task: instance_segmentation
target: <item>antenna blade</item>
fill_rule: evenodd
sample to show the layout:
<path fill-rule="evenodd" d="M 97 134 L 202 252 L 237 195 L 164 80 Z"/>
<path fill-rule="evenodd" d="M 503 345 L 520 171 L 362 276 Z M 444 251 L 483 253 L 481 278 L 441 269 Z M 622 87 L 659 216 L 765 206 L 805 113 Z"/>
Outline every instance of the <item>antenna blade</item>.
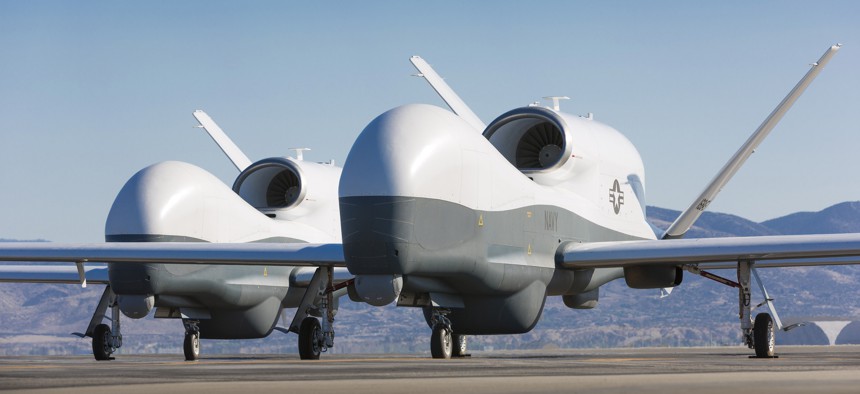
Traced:
<path fill-rule="evenodd" d="M 212 119 L 208 114 L 201 110 L 197 110 L 192 113 L 202 127 L 209 135 L 236 167 L 240 172 L 251 165 L 251 161 L 241 150 Z"/>
<path fill-rule="evenodd" d="M 722 189 L 742 166 L 748 158 L 785 114 L 841 46 L 841 44 L 837 44 L 830 47 L 797 84 L 726 164 L 700 195 L 669 227 L 663 235 L 662 239 L 671 239 L 682 238 Z"/>
<path fill-rule="evenodd" d="M 433 69 L 424 59 L 419 56 L 413 56 L 409 59 L 421 75 L 431 86 L 449 107 L 453 112 L 469 123 L 480 132 L 483 132 L 486 126 L 480 119 L 468 106 Z"/>

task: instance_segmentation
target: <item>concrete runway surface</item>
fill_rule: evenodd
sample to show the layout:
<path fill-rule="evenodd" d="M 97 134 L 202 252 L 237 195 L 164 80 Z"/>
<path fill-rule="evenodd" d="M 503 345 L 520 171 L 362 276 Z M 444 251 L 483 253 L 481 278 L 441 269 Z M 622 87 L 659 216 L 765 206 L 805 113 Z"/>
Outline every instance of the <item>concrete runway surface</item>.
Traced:
<path fill-rule="evenodd" d="M 552 350 L 505 352 L 475 352 L 469 359 L 435 360 L 423 355 L 324 355 L 320 361 L 300 361 L 296 355 L 204 355 L 199 362 L 184 362 L 181 355 L 118 355 L 115 361 L 97 362 L 88 356 L 0 357 L 0 390 L 39 393 L 145 393 L 177 392 L 209 394 L 243 392 L 248 394 L 266 391 L 316 393 L 414 393 L 465 392 L 470 394 L 489 393 L 548 393 L 553 392 L 636 393 L 670 393 L 677 392 L 712 393 L 740 392 L 807 393 L 811 392 L 860 393 L 860 346 L 835 346 L 831 347 L 779 347 L 777 359 L 751 359 L 749 350 L 739 347 L 703 348 L 591 349 Z"/>

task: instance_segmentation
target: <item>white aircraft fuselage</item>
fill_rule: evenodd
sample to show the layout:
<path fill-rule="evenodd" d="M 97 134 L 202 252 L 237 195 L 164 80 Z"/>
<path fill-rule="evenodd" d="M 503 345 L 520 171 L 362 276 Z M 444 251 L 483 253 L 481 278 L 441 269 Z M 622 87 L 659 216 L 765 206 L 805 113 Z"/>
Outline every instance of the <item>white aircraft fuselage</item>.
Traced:
<path fill-rule="evenodd" d="M 392 109 L 373 120 L 358 137 L 346 161 L 339 188 L 344 254 L 348 269 L 355 276 L 358 295 L 369 303 L 379 305 L 397 300 L 399 305 L 448 308 L 453 329 L 456 334 L 503 334 L 528 332 L 537 322 L 547 295 L 567 295 L 566 302 L 577 307 L 594 306 L 598 286 L 625 275 L 620 268 L 601 270 L 556 270 L 556 253 L 561 243 L 647 239 L 655 239 L 654 232 L 645 219 L 644 174 L 641 158 L 631 143 L 621 133 L 599 122 L 540 107 L 518 108 L 497 118 L 482 135 L 466 121 L 444 109 L 427 105 L 409 105 Z M 639 283 L 640 287 L 664 287 L 678 281 L 675 268 L 652 283 Z"/>
<path fill-rule="evenodd" d="M 270 158 L 253 164 L 241 173 L 232 189 L 208 172 L 190 164 L 174 161 L 162 162 L 141 170 L 126 183 L 116 198 L 106 221 L 105 237 L 107 242 L 311 243 L 335 243 L 340 241 L 336 188 L 340 167 L 285 158 Z M 296 283 L 296 275 L 314 269 L 295 267 L 258 267 L 215 265 L 109 264 L 110 284 L 123 313 L 132 318 L 145 317 L 153 307 L 158 308 L 157 316 L 198 320 L 201 338 L 233 339 L 266 337 L 275 326 L 282 308 L 298 306 L 306 288 L 289 285 Z M 285 179 L 279 190 L 276 178 L 282 171 L 284 176 L 299 174 L 293 180 Z"/>

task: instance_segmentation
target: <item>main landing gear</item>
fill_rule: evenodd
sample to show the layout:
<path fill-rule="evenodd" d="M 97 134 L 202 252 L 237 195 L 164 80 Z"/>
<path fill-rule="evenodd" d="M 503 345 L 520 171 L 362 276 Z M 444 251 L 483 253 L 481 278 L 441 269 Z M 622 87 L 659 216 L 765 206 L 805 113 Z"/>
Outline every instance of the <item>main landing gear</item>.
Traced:
<path fill-rule="evenodd" d="M 447 316 L 451 311 L 441 308 L 433 308 L 431 318 L 432 333 L 431 336 L 431 354 L 433 358 L 442 359 L 448 359 L 454 357 L 467 357 L 467 345 L 466 336 L 461 334 L 454 334 L 451 323 Z"/>
<path fill-rule="evenodd" d="M 334 320 L 338 307 L 337 298 L 347 293 L 346 288 L 351 281 L 346 281 L 335 286 L 333 282 L 333 267 L 319 267 L 314 274 L 298 308 L 288 331 L 298 333 L 298 346 L 300 359 L 307 360 L 316 360 L 320 358 L 321 353 L 332 347 L 335 335 L 333 327 Z"/>
<path fill-rule="evenodd" d="M 754 268 L 754 260 L 740 260 L 737 267 L 737 282 L 716 275 L 699 269 L 697 266 L 684 266 L 683 268 L 688 271 L 729 286 L 738 288 L 739 294 L 739 315 L 744 344 L 755 351 L 755 358 L 778 358 L 775 354 L 775 327 L 785 332 L 805 324 L 800 323 L 787 326 L 783 326 L 776 312 L 773 300 L 768 294 L 764 285 Z M 760 288 L 765 300 L 756 306 L 752 306 L 750 284 L 753 276 Z M 770 313 L 758 313 L 753 320 L 752 310 L 766 305 Z"/>
<path fill-rule="evenodd" d="M 100 361 L 113 360 L 112 354 L 122 346 L 122 340 L 120 318 L 121 313 L 117 301 L 116 296 L 112 291 L 110 286 L 106 286 L 85 333 L 73 333 L 81 338 L 92 337 L 92 350 L 95 360 Z M 109 306 L 111 309 L 111 315 L 109 318 L 105 315 Z M 110 325 L 102 323 L 105 318 L 111 321 Z"/>

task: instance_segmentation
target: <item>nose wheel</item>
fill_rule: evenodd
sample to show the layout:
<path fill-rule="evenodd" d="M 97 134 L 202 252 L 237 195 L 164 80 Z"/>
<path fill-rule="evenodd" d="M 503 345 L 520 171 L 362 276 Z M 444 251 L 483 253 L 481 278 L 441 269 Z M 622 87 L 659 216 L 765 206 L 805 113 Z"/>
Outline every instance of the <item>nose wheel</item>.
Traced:
<path fill-rule="evenodd" d="M 465 335 L 459 334 L 452 334 L 452 357 L 460 358 L 461 357 L 467 357 L 471 356 L 467 353 L 467 340 Z"/>
<path fill-rule="evenodd" d="M 200 332 L 196 322 L 192 321 L 186 321 L 185 324 L 186 330 L 183 347 L 186 362 L 187 361 L 195 361 L 199 360 L 200 352 Z"/>
<path fill-rule="evenodd" d="M 452 337 L 450 329 L 443 324 L 436 324 L 432 330 L 431 343 L 431 354 L 433 358 L 440 359 L 447 359 L 451 358 L 453 349 L 452 342 Z"/>
<path fill-rule="evenodd" d="M 431 342 L 431 354 L 433 358 L 440 359 L 448 359 L 452 357 L 468 357 L 466 336 L 461 334 L 454 334 L 451 321 L 446 317 L 451 311 L 441 308 L 433 308 L 431 312 L 430 323 L 432 327 Z"/>

